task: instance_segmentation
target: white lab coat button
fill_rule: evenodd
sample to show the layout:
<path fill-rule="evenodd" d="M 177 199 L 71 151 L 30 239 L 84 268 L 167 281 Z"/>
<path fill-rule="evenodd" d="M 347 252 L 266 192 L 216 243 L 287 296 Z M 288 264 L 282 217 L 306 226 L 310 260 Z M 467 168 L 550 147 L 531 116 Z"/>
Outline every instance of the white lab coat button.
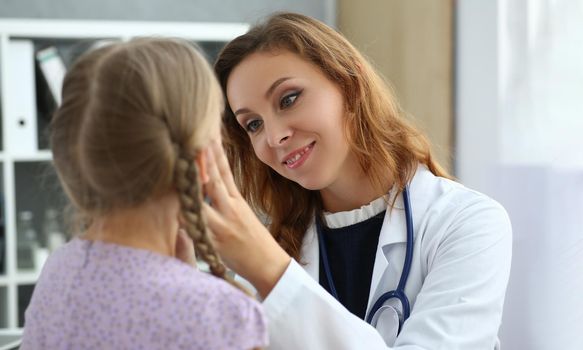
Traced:
<path fill-rule="evenodd" d="M 394 307 L 390 305 L 384 305 L 376 312 L 372 319 L 371 325 L 376 328 L 388 346 L 393 345 L 395 341 L 398 334 L 399 326 L 399 314 L 398 310 Z"/>

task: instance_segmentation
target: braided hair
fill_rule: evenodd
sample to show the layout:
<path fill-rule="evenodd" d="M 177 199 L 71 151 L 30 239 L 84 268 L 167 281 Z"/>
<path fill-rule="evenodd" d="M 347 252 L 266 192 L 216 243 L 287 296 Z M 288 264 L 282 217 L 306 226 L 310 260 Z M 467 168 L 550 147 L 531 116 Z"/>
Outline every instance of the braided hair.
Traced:
<path fill-rule="evenodd" d="M 183 153 L 178 156 L 175 171 L 175 183 L 178 191 L 181 207 L 181 213 L 186 224 L 185 229 L 189 236 L 194 242 L 196 256 L 200 258 L 209 265 L 210 272 L 214 275 L 225 280 L 234 286 L 249 294 L 249 292 L 227 274 L 227 269 L 216 252 L 207 232 L 206 220 L 202 214 L 202 205 L 203 197 L 199 179 L 199 173 L 197 165 L 193 157 L 187 155 Z"/>

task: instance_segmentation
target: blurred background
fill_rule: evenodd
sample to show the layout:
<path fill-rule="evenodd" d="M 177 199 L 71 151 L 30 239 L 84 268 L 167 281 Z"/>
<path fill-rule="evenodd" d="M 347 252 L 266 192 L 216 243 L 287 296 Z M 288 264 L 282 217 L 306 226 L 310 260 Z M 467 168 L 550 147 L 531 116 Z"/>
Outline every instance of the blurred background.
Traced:
<path fill-rule="evenodd" d="M 430 137 L 438 159 L 465 185 L 490 195 L 507 207 L 514 227 L 513 263 L 500 336 L 504 349 L 583 349 L 583 136 L 583 0 L 244 0 L 127 0 L 123 1 L 35 0 L 0 0 L 0 19 L 47 19 L 66 20 L 229 23 L 249 24 L 274 11 L 285 10 L 303 13 L 320 19 L 339 30 L 366 55 L 392 85 L 402 105 L 409 115 Z M 2 178 L 3 188 L 16 197 L 17 207 L 26 207 L 26 198 L 40 206 L 56 206 L 54 196 L 39 202 L 30 188 L 40 181 L 34 164 L 14 165 L 15 182 Z M 0 260 L 0 274 L 6 268 L 9 276 L 0 278 L 0 328 L 17 328 L 18 324 L 7 311 L 16 300 L 23 310 L 35 284 L 19 285 Z M 0 255 L 13 256 L 0 238 Z M 45 224 L 38 221 L 37 230 L 42 231 Z M 14 193 L 7 190 L 9 186 L 16 186 Z M 208 50 L 221 48 L 216 44 Z"/>

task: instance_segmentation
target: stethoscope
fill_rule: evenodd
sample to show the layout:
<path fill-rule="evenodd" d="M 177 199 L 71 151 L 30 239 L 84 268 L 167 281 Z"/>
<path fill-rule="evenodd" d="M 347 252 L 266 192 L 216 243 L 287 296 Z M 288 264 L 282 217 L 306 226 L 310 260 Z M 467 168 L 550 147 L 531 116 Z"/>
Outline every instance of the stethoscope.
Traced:
<path fill-rule="evenodd" d="M 373 305 L 365 321 L 372 325 L 373 317 L 388 300 L 395 299 L 401 304 L 403 312 L 399 317 L 399 325 L 398 332 L 400 332 L 403 324 L 410 314 L 410 304 L 404 290 L 410 272 L 413 253 L 413 229 L 412 212 L 408 189 L 406 185 L 402 192 L 406 218 L 406 228 L 407 232 L 406 243 L 406 253 L 404 261 L 403 270 L 397 288 L 381 295 Z M 328 259 L 327 250 L 323 240 L 322 227 L 319 216 L 316 219 L 316 226 L 319 244 L 319 249 L 322 259 L 323 266 L 327 281 L 330 289 L 330 293 L 339 301 L 339 298 L 334 284 Z"/>

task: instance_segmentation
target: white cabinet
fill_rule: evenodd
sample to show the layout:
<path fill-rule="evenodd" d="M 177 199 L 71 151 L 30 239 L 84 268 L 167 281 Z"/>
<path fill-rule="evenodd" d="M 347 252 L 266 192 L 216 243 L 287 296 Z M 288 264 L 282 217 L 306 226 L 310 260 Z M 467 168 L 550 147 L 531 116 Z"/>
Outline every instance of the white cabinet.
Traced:
<path fill-rule="evenodd" d="M 45 236 L 42 223 L 51 209 L 56 210 L 62 227 L 67 227 L 63 224 L 65 199 L 51 166 L 51 154 L 48 148 L 46 129 L 56 105 L 54 84 L 59 84 L 59 66 L 50 62 L 47 67 L 41 56 L 47 57 L 56 53 L 66 68 L 81 54 L 103 40 L 125 40 L 139 36 L 164 36 L 185 38 L 197 43 L 205 52 L 211 62 L 226 42 L 243 33 L 249 28 L 246 24 L 230 23 L 212 23 L 83 21 L 0 19 L 0 179 L 0 328 L 16 329 L 23 326 L 23 314 L 47 254 L 51 239 Z M 32 226 L 36 234 L 34 248 L 29 251 L 30 262 L 22 259 L 27 251 L 26 246 L 21 244 L 26 238 L 34 237 L 17 230 L 18 216 L 31 216 L 22 212 L 32 212 Z M 46 75 L 51 77 L 47 83 Z"/>

